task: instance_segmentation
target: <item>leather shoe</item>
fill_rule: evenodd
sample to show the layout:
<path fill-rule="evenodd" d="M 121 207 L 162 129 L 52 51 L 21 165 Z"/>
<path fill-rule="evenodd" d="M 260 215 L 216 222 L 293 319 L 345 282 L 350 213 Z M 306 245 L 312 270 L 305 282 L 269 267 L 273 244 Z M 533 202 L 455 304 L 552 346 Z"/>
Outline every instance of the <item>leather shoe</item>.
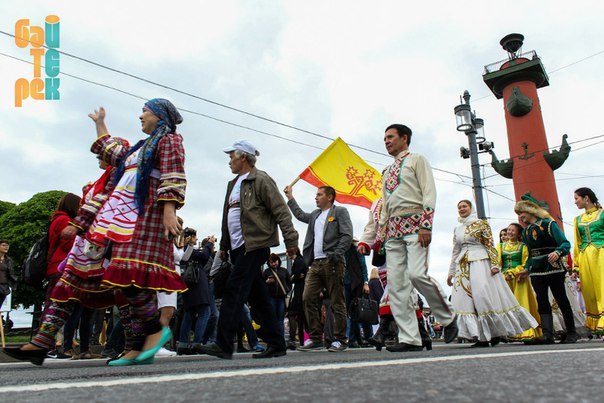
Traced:
<path fill-rule="evenodd" d="M 579 335 L 575 332 L 571 332 L 567 333 L 565 338 L 559 343 L 563 344 L 572 344 L 577 342 L 579 338 Z"/>
<path fill-rule="evenodd" d="M 500 343 L 501 342 L 501 338 L 499 337 L 493 337 L 490 341 L 491 346 L 494 347 Z"/>
<path fill-rule="evenodd" d="M 389 346 L 386 347 L 387 350 L 391 352 L 406 352 L 423 351 L 423 347 L 422 345 L 416 346 L 418 345 L 413 345 L 401 342 L 400 342 L 393 345 Z"/>
<path fill-rule="evenodd" d="M 33 350 L 21 350 L 21 347 L 5 347 L 3 350 L 5 354 L 11 357 L 21 361 L 30 361 L 32 364 L 41 366 L 49 350 L 45 349 Z"/>
<path fill-rule="evenodd" d="M 445 327 L 444 332 L 444 340 L 447 344 L 452 342 L 456 339 L 459 330 L 457 324 L 457 316 L 455 316 L 455 317 L 451 323 Z"/>
<path fill-rule="evenodd" d="M 485 341 L 479 341 L 475 343 L 470 347 L 478 347 L 476 348 L 488 347 L 490 346 L 489 342 Z"/>
<path fill-rule="evenodd" d="M 282 350 L 272 346 L 268 346 L 263 352 L 257 353 L 252 355 L 253 358 L 262 359 L 267 358 L 271 358 L 276 357 L 285 356 L 287 352 L 285 349 Z"/>
<path fill-rule="evenodd" d="M 209 355 L 217 357 L 223 359 L 232 359 L 232 353 L 226 352 L 220 348 L 217 344 L 213 343 L 212 344 L 199 346 L 199 352 Z"/>
<path fill-rule="evenodd" d="M 371 337 L 367 340 L 369 344 L 375 347 L 377 351 L 381 351 L 384 346 L 385 346 L 385 342 L 384 337 L 381 332 L 378 331 L 375 335 Z"/>

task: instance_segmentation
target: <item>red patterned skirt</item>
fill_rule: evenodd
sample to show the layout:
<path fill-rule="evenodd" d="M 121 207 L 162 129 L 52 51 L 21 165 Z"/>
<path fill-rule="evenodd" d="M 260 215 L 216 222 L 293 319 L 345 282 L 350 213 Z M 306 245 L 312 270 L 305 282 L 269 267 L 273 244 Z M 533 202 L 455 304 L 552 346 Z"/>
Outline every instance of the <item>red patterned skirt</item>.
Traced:
<path fill-rule="evenodd" d="M 128 305 L 128 301 L 120 290 L 109 289 L 102 286 L 102 277 L 91 277 L 83 279 L 68 270 L 65 270 L 51 293 L 50 299 L 57 302 L 66 302 L 72 300 L 78 301 L 86 307 L 96 309 L 114 306 L 122 307 Z"/>

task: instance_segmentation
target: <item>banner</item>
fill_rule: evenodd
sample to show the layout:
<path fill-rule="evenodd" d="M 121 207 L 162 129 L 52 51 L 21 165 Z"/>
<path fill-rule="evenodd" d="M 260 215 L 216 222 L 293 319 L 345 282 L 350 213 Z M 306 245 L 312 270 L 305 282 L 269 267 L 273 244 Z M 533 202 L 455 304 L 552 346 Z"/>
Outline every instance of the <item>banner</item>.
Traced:
<path fill-rule="evenodd" d="M 330 186 L 334 188 L 337 194 L 336 200 L 340 203 L 358 205 L 371 209 L 372 202 L 381 196 L 382 185 L 381 180 L 381 174 L 351 150 L 343 140 L 339 137 L 319 155 L 298 177 L 317 187 Z"/>

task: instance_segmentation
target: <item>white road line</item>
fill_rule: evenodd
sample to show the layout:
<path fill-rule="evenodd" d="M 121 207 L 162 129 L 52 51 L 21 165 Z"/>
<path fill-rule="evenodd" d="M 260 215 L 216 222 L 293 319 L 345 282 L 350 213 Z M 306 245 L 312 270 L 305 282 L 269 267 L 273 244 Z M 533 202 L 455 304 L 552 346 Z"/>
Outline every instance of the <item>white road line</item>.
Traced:
<path fill-rule="evenodd" d="M 200 373 L 146 377 L 129 378 L 103 381 L 75 382 L 68 383 L 64 382 L 29 385 L 20 385 L 0 387 L 0 393 L 43 391 L 54 389 L 64 389 L 121 386 L 126 385 L 171 382 L 210 379 L 256 376 L 271 374 L 283 374 L 329 370 L 353 369 L 426 363 L 453 361 L 458 361 L 474 359 L 498 358 L 550 354 L 560 354 L 581 352 L 602 353 L 604 349 L 591 349 L 551 350 L 519 352 L 478 354 L 458 356 L 433 357 L 375 361 L 339 363 L 303 366 L 259 368 L 208 373 Z"/>

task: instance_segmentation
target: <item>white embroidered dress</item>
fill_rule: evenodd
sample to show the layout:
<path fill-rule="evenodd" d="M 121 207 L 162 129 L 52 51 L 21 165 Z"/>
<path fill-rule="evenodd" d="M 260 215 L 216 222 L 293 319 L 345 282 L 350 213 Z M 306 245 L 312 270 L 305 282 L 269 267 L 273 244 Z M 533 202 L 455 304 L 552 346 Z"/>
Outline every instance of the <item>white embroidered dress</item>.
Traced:
<path fill-rule="evenodd" d="M 473 340 L 488 341 L 495 337 L 512 337 L 538 325 L 536 321 L 527 310 L 519 305 L 501 273 L 491 275 L 491 268 L 499 266 L 497 252 L 493 245 L 491 230 L 486 220 L 469 219 L 464 222 L 461 218 L 462 224 L 454 230 L 454 242 L 453 253 L 449 272 L 453 277 L 453 288 L 451 296 L 451 302 L 457 314 L 457 322 L 459 329 L 458 337 Z"/>

